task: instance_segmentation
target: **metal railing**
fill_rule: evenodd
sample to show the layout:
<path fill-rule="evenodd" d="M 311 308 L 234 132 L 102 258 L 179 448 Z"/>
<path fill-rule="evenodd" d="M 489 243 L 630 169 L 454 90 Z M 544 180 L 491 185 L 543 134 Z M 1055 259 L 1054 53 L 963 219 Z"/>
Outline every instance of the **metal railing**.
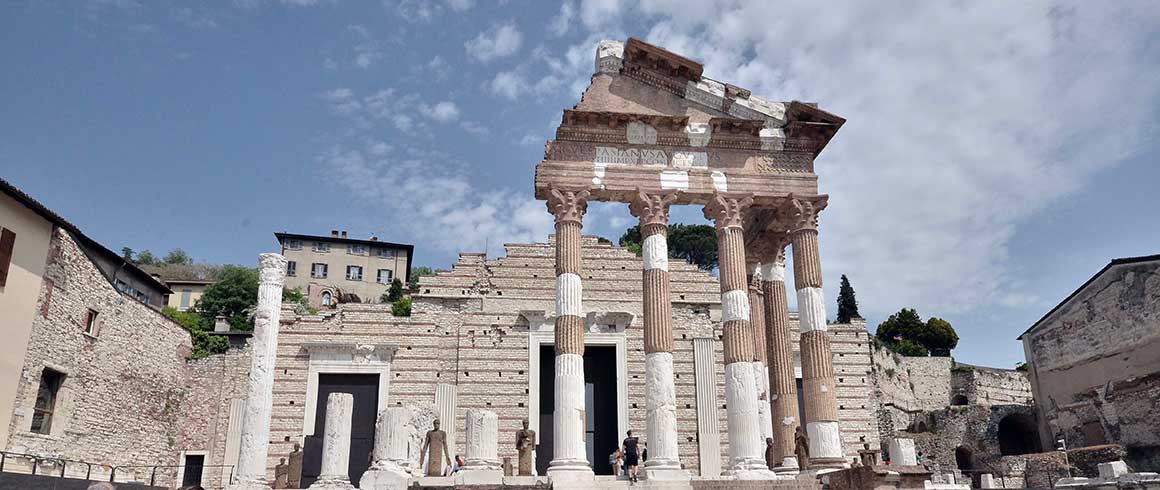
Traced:
<path fill-rule="evenodd" d="M 159 476 L 164 479 L 172 476 L 172 481 L 176 484 L 177 475 L 176 470 L 183 468 L 200 468 L 205 476 L 205 470 L 217 468 L 223 471 L 218 489 L 234 481 L 234 465 L 200 465 L 194 466 L 174 465 L 109 465 L 57 457 L 4 451 L 0 451 L 0 472 L 23 473 L 19 471 L 13 471 L 9 459 L 14 460 L 18 459 L 26 461 L 30 464 L 28 474 L 37 475 L 40 467 L 46 463 L 60 467 L 59 472 L 54 470 L 51 474 L 45 473 L 38 473 L 43 476 L 50 476 L 58 478 L 80 478 L 79 474 L 69 475 L 67 471 L 70 464 L 75 466 L 84 465 L 84 480 L 95 481 L 92 468 L 96 467 L 109 472 L 107 481 L 116 483 L 119 470 L 123 476 L 128 470 L 134 477 L 141 472 L 130 472 L 139 469 L 149 471 L 148 485 L 157 486 Z M 206 488 L 216 488 L 202 484 Z M 170 470 L 171 474 L 163 474 Z M 228 474 L 223 473 L 228 468 Z"/>

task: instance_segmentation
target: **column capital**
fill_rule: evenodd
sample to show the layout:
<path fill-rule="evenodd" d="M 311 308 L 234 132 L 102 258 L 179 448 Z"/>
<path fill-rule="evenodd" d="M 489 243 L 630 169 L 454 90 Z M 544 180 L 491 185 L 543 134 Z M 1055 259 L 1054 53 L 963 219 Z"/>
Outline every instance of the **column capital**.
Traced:
<path fill-rule="evenodd" d="M 764 294 L 761 284 L 763 280 L 762 268 L 760 263 L 757 263 L 753 269 L 753 273 L 750 278 L 749 285 L 749 290 L 760 296 Z"/>
<path fill-rule="evenodd" d="M 777 263 L 784 263 L 786 247 L 791 243 L 791 236 L 786 231 L 786 224 L 775 221 L 763 230 L 758 230 L 746 244 L 747 250 L 747 256 L 752 258 L 767 266 Z"/>
<path fill-rule="evenodd" d="M 587 208 L 587 199 L 590 191 L 581 189 L 577 190 L 558 188 L 553 187 L 549 191 L 549 195 L 547 201 L 547 207 L 550 213 L 554 214 L 557 225 L 570 222 L 581 223 Z"/>
<path fill-rule="evenodd" d="M 629 204 L 630 213 L 634 216 L 640 218 L 642 235 L 646 226 L 653 225 L 667 226 L 669 219 L 669 207 L 679 196 L 679 190 L 668 190 L 655 193 L 647 193 L 639 187 Z"/>
<path fill-rule="evenodd" d="M 704 218 L 713 220 L 719 232 L 731 227 L 742 228 L 745 211 L 753 203 L 753 196 L 749 194 L 729 194 L 716 192 L 704 208 Z"/>
<path fill-rule="evenodd" d="M 805 231 L 816 231 L 818 215 L 828 204 L 828 195 L 806 196 L 801 197 L 790 194 L 781 209 L 787 234 L 793 234 Z"/>

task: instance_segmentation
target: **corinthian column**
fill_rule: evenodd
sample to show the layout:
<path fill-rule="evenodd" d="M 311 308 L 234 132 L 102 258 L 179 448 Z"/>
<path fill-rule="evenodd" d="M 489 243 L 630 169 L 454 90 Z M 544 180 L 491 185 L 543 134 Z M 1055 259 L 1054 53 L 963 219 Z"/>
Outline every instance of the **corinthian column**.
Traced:
<path fill-rule="evenodd" d="M 250 343 L 252 351 L 251 366 L 247 381 L 247 397 L 242 422 L 242 432 L 237 469 L 238 479 L 229 488 L 236 490 L 270 489 L 267 479 L 267 464 L 275 363 L 283 286 L 286 270 L 286 259 L 279 254 L 265 253 L 259 256 L 259 287 L 253 334 Z"/>
<path fill-rule="evenodd" d="M 581 277 L 581 238 L 582 218 L 586 211 L 588 191 L 552 189 L 547 202 L 548 209 L 555 217 L 556 240 L 555 245 L 556 268 L 555 367 L 554 373 L 553 456 L 547 473 L 554 479 L 591 479 L 593 474 L 586 455 L 585 426 L 585 382 L 583 366 L 584 336 Z"/>
<path fill-rule="evenodd" d="M 719 277 L 721 297 L 725 382 L 729 447 L 729 465 L 725 473 L 740 479 L 774 478 L 766 466 L 760 436 L 756 379 L 753 371 L 754 337 L 751 327 L 742 220 L 743 212 L 752 202 L 752 197 L 736 197 L 717 193 L 704 208 L 705 217 L 714 220 L 719 235 Z"/>
<path fill-rule="evenodd" d="M 763 293 L 761 289 L 761 269 L 760 264 L 756 264 L 749 269 L 754 272 L 749 281 L 748 297 L 751 311 L 751 326 L 754 337 L 754 347 L 753 366 L 758 394 L 758 415 L 760 427 L 759 439 L 763 445 L 765 439 L 772 436 L 772 420 L 768 403 L 769 389 L 769 383 L 767 373 L 766 332 Z"/>
<path fill-rule="evenodd" d="M 800 422 L 798 418 L 799 411 L 796 392 L 796 379 L 793 358 L 793 349 L 788 319 L 787 293 L 784 281 L 785 271 L 785 258 L 784 249 L 788 240 L 787 236 L 779 235 L 771 239 L 776 241 L 773 262 L 762 265 L 762 285 L 766 319 L 768 372 L 770 387 L 769 400 L 778 465 L 773 470 L 778 473 L 792 473 L 798 471 L 799 465 L 795 453 L 795 434 Z"/>
<path fill-rule="evenodd" d="M 650 195 L 640 191 L 630 205 L 630 212 L 640 219 L 643 266 L 643 307 L 644 341 L 646 356 L 646 434 L 650 449 L 649 459 L 645 464 L 646 479 L 689 479 L 689 474 L 681 468 L 678 454 L 675 385 L 674 386 L 672 315 L 668 271 L 667 238 L 668 208 L 678 195 L 672 192 Z"/>
<path fill-rule="evenodd" d="M 827 331 L 826 317 L 818 248 L 817 215 L 827 205 L 826 197 L 810 198 L 795 198 L 791 197 L 785 210 L 789 219 L 794 261 L 794 275 L 800 322 L 800 344 L 806 429 L 809 442 L 811 466 L 826 467 L 843 467 L 846 463 L 839 428 L 836 397 L 836 385 L 832 363 L 833 357 Z"/>

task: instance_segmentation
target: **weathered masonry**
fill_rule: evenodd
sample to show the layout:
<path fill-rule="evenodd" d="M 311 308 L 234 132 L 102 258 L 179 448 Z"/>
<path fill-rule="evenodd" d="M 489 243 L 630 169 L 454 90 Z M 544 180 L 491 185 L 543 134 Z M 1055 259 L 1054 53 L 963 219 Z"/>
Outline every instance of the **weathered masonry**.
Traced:
<path fill-rule="evenodd" d="M 674 410 L 666 245 L 668 210 L 671 205 L 699 205 L 718 230 L 728 450 L 725 472 L 738 478 L 773 478 L 764 461 L 762 421 L 778 416 L 771 430 L 778 450 L 779 471 L 792 472 L 798 468 L 790 442 L 797 427 L 803 424 L 810 441 L 812 466 L 844 466 L 831 347 L 827 331 L 818 247 L 817 219 L 828 198 L 818 194 L 813 161 L 845 121 L 810 104 L 772 102 L 753 95 L 747 90 L 703 77 L 703 65 L 631 37 L 625 44 L 605 40 L 598 48 L 595 76 L 575 108 L 565 110 L 555 140 L 549 141 L 535 177 L 536 198 L 544 199 L 556 220 L 556 308 L 554 312 L 555 376 L 554 447 L 549 476 L 592 474 L 582 455 L 586 413 L 584 367 L 585 334 L 580 232 L 588 200 L 625 202 L 640 220 L 644 259 L 642 275 L 647 412 L 646 423 L 652 458 L 645 465 L 650 477 L 681 477 Z M 795 284 L 800 312 L 804 418 L 800 422 L 790 377 L 783 299 L 762 296 L 784 294 L 784 249 L 792 245 Z"/>

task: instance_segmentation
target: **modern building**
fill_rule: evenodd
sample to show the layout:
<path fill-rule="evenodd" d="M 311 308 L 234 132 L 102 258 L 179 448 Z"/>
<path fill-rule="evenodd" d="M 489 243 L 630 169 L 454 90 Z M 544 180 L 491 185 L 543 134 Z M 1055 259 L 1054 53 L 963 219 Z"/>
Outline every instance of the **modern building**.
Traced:
<path fill-rule="evenodd" d="M 168 279 L 164 281 L 173 292 L 173 293 L 167 296 L 166 305 L 181 311 L 186 311 L 195 305 L 205 292 L 207 288 L 215 282 L 211 280 L 183 279 Z"/>
<path fill-rule="evenodd" d="M 95 475 L 108 472 L 109 465 L 127 465 L 145 461 L 171 464 L 174 460 L 170 438 L 178 429 L 179 415 L 172 407 L 179 406 L 184 395 L 185 359 L 191 351 L 190 333 L 158 312 L 166 295 L 172 292 L 166 285 L 92 239 L 51 210 L 6 181 L 0 179 L 0 331 L 5 337 L 0 349 L 0 450 L 7 451 L 8 469 L 20 466 L 18 453 L 98 463 Z M 84 465 L 72 465 L 67 470 L 84 472 Z"/>
<path fill-rule="evenodd" d="M 410 274 L 414 247 L 410 245 L 379 241 L 374 235 L 367 240 L 348 238 L 346 231 L 332 230 L 329 236 L 275 233 L 281 247 L 281 252 L 287 259 L 287 276 L 285 286 L 289 288 L 298 288 L 307 295 L 312 306 L 332 306 L 338 303 L 342 296 L 353 294 L 359 298 L 359 302 L 377 302 L 396 277 L 406 282 Z"/>
<path fill-rule="evenodd" d="M 1155 468 L 1160 462 L 1160 255 L 1114 259 L 1021 335 L 1037 410 L 1039 435 L 1044 447 L 1053 447 L 1058 439 L 1064 439 L 1069 447 L 1115 444 L 1123 445 L 1127 451 L 1126 460 L 1136 468 Z"/>

